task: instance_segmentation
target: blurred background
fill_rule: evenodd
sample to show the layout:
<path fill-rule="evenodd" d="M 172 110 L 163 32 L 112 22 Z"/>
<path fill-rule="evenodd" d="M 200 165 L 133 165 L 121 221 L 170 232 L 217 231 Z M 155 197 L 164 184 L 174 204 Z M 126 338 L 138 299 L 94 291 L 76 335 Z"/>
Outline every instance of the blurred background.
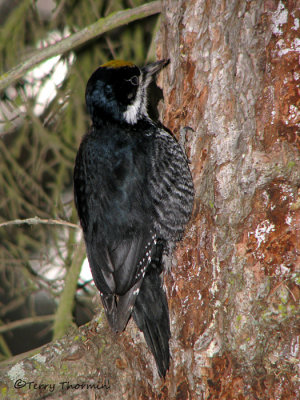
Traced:
<path fill-rule="evenodd" d="M 154 42 L 159 22 L 157 14 L 114 30 L 91 41 L 71 53 L 51 58 L 30 71 L 16 84 L 0 93 L 0 361 L 50 342 L 53 335 L 53 324 L 63 288 L 66 274 L 74 259 L 74 253 L 81 236 L 73 201 L 72 177 L 74 161 L 81 138 L 87 130 L 90 122 L 86 112 L 84 96 L 86 83 L 92 72 L 101 64 L 113 58 L 131 60 L 140 66 L 155 59 Z M 0 0 L 0 71 L 1 75 L 32 55 L 37 50 L 50 45 L 78 31 L 113 12 L 141 5 L 150 1 L 134 0 Z M 82 267 L 74 296 L 73 319 L 77 326 L 84 324 L 92 318 L 99 304 L 99 298 L 93 284 L 84 251 L 79 256 Z M 46 223 L 48 219 L 64 221 L 74 225 L 53 225 Z M 34 224 L 17 221 L 37 217 L 45 222 Z M 11 220 L 15 224 L 6 224 Z"/>

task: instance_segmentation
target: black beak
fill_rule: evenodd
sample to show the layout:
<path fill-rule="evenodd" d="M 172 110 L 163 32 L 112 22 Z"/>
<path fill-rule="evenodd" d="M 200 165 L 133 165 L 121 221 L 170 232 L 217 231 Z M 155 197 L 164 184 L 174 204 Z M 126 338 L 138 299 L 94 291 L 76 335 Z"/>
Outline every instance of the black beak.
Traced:
<path fill-rule="evenodd" d="M 169 59 L 165 59 L 163 60 L 157 61 L 153 63 L 148 64 L 142 68 L 143 75 L 144 73 L 146 77 L 149 77 L 155 74 L 161 70 L 166 66 L 169 64 L 170 60 Z"/>

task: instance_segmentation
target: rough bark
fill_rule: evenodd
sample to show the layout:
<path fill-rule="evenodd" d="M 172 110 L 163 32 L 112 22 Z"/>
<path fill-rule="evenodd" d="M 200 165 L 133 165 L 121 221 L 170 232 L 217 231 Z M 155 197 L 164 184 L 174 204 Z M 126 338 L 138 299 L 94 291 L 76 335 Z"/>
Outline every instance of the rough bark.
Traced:
<path fill-rule="evenodd" d="M 112 335 L 104 321 L 97 328 L 94 322 L 41 351 L 39 356 L 5 367 L 2 393 L 17 394 L 18 398 L 38 398 L 45 394 L 51 399 L 61 398 L 62 388 L 59 382 L 82 383 L 107 383 L 102 379 L 109 378 L 109 388 L 91 389 L 70 388 L 65 391 L 65 398 L 99 398 L 116 399 L 297 399 L 300 395 L 297 383 L 297 369 L 299 346 L 297 319 L 299 296 L 299 263 L 300 198 L 299 93 L 296 89 L 300 79 L 299 63 L 299 1 L 278 2 L 274 0 L 233 1 L 217 0 L 164 0 L 163 5 L 163 18 L 158 50 L 160 58 L 169 57 L 172 64 L 163 72 L 162 84 L 164 91 L 164 122 L 184 144 L 191 163 L 196 192 L 194 212 L 184 240 L 178 245 L 171 271 L 165 278 L 169 301 L 172 337 L 171 341 L 172 363 L 165 381 L 159 379 L 154 363 L 141 335 L 131 321 L 124 334 Z M 38 383 L 56 383 L 55 391 L 50 393 L 49 388 L 35 389 L 26 387 L 17 391 L 12 386 L 22 370 L 23 380 Z"/>
<path fill-rule="evenodd" d="M 299 142 L 299 60 L 299 1 L 280 2 L 276 1 L 168 1 L 164 2 L 164 20 L 162 28 L 161 54 L 172 59 L 170 70 L 164 74 L 165 124 L 179 136 L 184 136 L 196 187 L 196 198 L 193 221 L 177 253 L 177 264 L 167 281 L 173 331 L 173 366 L 167 384 L 170 398 L 251 399 L 294 399 L 299 397 L 297 382 L 297 361 L 299 341 L 297 337 L 297 307 L 299 299 L 299 281 L 296 274 L 299 269 L 299 203 L 300 165 Z"/>

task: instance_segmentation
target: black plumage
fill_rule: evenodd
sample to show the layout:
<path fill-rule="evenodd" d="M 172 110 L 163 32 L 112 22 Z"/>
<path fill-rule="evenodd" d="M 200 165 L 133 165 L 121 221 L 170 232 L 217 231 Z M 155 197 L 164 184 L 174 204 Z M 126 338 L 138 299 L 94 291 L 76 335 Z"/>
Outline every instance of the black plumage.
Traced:
<path fill-rule="evenodd" d="M 86 93 L 87 108 L 92 119 L 92 126 L 80 145 L 75 164 L 74 175 L 74 186 L 75 202 L 85 238 L 88 258 L 95 283 L 100 292 L 102 301 L 108 321 L 113 330 L 119 332 L 125 329 L 128 320 L 132 314 L 139 329 L 143 331 L 146 341 L 155 358 L 160 376 L 164 376 L 169 367 L 169 344 L 170 332 L 167 300 L 162 285 L 161 273 L 163 269 L 162 256 L 170 244 L 180 239 L 191 214 L 193 202 L 193 185 L 186 158 L 180 146 L 172 134 L 159 123 L 150 119 L 147 112 L 147 87 L 155 75 L 168 61 L 162 61 L 148 65 L 141 69 L 130 63 L 119 61 L 113 61 L 98 68 L 88 81 Z"/>

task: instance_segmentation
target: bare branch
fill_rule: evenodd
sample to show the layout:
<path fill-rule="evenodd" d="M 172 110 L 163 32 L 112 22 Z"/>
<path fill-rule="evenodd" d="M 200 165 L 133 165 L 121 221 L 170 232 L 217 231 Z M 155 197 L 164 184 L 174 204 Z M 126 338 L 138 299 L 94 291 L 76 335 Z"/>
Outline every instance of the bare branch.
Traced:
<path fill-rule="evenodd" d="M 50 219 L 42 219 L 36 216 L 35 217 L 26 219 L 17 219 L 0 223 L 0 227 L 3 227 L 13 225 L 20 225 L 25 224 L 32 225 L 43 224 L 56 225 L 65 226 L 76 229 L 81 229 L 78 225 L 68 222 L 69 221 Z"/>
<path fill-rule="evenodd" d="M 47 322 L 52 321 L 55 319 L 55 315 L 41 315 L 43 316 L 38 316 L 30 317 L 8 323 L 2 326 L 0 326 L 0 334 L 18 328 L 33 324 Z"/>
<path fill-rule="evenodd" d="M 94 38 L 108 31 L 129 23 L 161 12 L 161 1 L 154 1 L 135 8 L 117 12 L 111 14 L 107 17 L 102 18 L 93 24 L 86 27 L 80 31 L 56 43 L 41 50 L 36 51 L 29 59 L 25 60 L 0 77 L 0 91 L 4 89 L 19 79 L 32 68 L 48 58 L 66 53 Z"/>

